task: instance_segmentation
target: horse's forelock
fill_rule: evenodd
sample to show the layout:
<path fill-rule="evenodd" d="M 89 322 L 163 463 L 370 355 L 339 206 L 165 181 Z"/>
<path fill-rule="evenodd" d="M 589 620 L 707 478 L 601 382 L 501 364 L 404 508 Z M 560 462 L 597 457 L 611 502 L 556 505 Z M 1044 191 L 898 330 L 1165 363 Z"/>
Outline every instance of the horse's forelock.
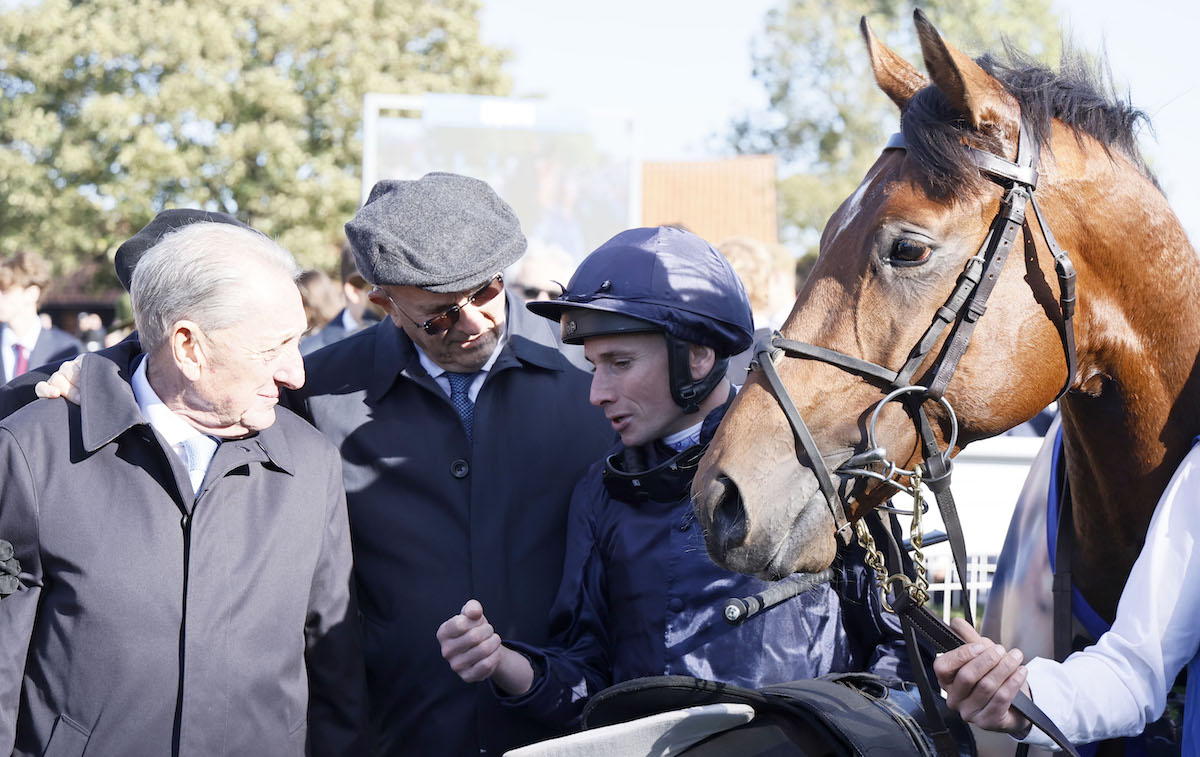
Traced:
<path fill-rule="evenodd" d="M 1129 159 L 1141 174 L 1158 186 L 1157 181 L 1142 157 L 1136 140 L 1139 126 L 1150 123 L 1145 113 L 1116 95 L 1111 75 L 1104 58 L 1091 59 L 1065 42 L 1058 72 L 1053 70 L 1006 43 L 1004 60 L 989 54 L 978 59 L 979 66 L 1000 81 L 1017 100 L 1031 137 L 1044 146 L 1049 142 L 1051 123 L 1055 118 L 1077 132 L 1095 138 L 1107 151 L 1116 150 Z M 932 195 L 942 198 L 954 192 L 976 190 L 984 179 L 962 148 L 964 140 L 990 152 L 1001 153 L 1001 146 L 993 136 L 976 132 L 951 107 L 944 93 L 931 85 L 913 96 L 902 113 L 901 127 L 910 156 L 915 160 Z"/>

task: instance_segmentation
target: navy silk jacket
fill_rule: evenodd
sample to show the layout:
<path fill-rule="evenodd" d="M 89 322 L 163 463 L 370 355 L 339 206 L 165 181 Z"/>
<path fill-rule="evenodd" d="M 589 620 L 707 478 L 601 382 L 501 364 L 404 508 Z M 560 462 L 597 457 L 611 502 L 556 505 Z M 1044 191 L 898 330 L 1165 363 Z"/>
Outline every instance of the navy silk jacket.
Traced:
<path fill-rule="evenodd" d="M 864 563 L 861 547 L 843 547 L 835 564 L 835 580 L 767 610 L 734 627 L 721 616 L 725 599 L 756 594 L 769 585 L 763 580 L 726 571 L 710 562 L 690 499 L 632 504 L 611 498 L 602 481 L 603 460 L 593 465 L 576 486 L 570 507 L 563 578 L 550 615 L 552 638 L 544 647 L 509 640 L 504 643 L 529 657 L 535 668 L 534 688 L 521 697 L 500 697 L 506 706 L 558 726 L 576 726 L 588 697 L 613 684 L 643 676 L 683 674 L 752 688 L 839 672 L 867 670 L 884 676 L 912 679 L 898 618 L 882 611 L 872 572 Z M 708 443 L 729 403 L 706 417 L 700 443 Z M 674 453 L 659 442 L 652 465 Z"/>

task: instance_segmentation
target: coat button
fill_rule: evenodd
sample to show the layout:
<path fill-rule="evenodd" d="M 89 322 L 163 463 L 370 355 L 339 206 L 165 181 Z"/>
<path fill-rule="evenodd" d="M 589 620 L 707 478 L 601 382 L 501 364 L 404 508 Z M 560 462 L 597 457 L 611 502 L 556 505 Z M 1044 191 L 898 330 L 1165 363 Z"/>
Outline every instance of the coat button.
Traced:
<path fill-rule="evenodd" d="M 679 613 L 683 608 L 684 602 L 679 598 L 671 598 L 668 603 L 668 609 L 673 612 Z"/>
<path fill-rule="evenodd" d="M 469 464 L 465 460 L 459 459 L 451 462 L 450 471 L 452 476 L 458 479 L 464 479 L 470 472 Z"/>

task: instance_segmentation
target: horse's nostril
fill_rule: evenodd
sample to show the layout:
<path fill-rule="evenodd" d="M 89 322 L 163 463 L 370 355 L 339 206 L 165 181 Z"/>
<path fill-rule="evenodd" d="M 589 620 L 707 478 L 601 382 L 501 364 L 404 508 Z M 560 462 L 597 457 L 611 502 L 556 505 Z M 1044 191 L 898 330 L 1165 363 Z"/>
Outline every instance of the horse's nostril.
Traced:
<path fill-rule="evenodd" d="M 743 502 L 737 487 L 726 475 L 720 475 L 715 478 L 709 486 L 709 502 L 712 514 L 712 535 L 714 543 L 723 551 L 728 551 L 743 544 L 747 534 L 747 518 Z"/>

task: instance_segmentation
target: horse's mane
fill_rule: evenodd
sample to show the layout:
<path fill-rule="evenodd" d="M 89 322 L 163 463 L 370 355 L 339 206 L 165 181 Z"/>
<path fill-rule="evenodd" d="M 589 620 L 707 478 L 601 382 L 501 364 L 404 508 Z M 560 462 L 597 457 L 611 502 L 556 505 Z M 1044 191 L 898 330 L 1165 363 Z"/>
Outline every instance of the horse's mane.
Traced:
<path fill-rule="evenodd" d="M 1004 61 L 988 54 L 976 60 L 982 68 L 1000 81 L 1018 102 L 1031 137 L 1045 147 L 1048 143 L 1051 123 L 1056 118 L 1075 131 L 1077 137 L 1085 134 L 1097 140 L 1110 155 L 1115 149 L 1131 161 L 1139 172 L 1158 187 L 1158 182 L 1141 155 L 1135 133 L 1140 123 L 1151 125 L 1145 113 L 1117 95 L 1105 58 L 1090 59 L 1065 41 L 1059 71 L 1054 71 L 1006 43 Z M 976 132 L 952 109 L 945 95 L 933 85 L 915 93 L 903 111 L 901 127 L 910 157 L 915 159 L 934 193 L 942 197 L 959 188 L 977 186 L 983 177 L 962 146 L 965 137 L 980 148 L 1000 153 L 999 141 L 994 134 Z"/>

